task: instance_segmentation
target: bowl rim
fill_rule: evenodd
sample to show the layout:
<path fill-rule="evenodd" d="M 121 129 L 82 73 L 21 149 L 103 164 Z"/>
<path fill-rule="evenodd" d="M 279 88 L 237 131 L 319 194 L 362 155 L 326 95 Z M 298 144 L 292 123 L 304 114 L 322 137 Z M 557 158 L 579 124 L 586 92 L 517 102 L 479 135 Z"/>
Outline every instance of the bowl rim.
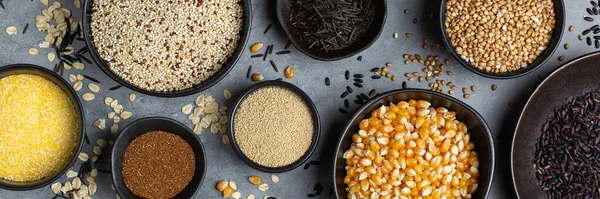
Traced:
<path fill-rule="evenodd" d="M 12 64 L 0 67 L 0 73 L 8 70 L 21 69 L 36 70 L 54 77 L 58 79 L 63 86 L 67 88 L 67 90 L 61 89 L 63 92 L 67 93 L 68 92 L 73 95 L 75 99 L 72 99 L 71 102 L 75 102 L 74 106 L 78 106 L 79 109 L 78 114 L 80 118 L 81 128 L 80 135 L 81 135 L 77 143 L 77 146 L 68 164 L 66 164 L 62 170 L 55 176 L 40 184 L 31 186 L 19 187 L 8 186 L 0 184 L 0 189 L 3 189 L 15 191 L 24 191 L 36 189 L 46 186 L 54 182 L 60 178 L 74 165 L 78 158 L 78 155 L 83 147 L 84 140 L 87 136 L 86 131 L 84 108 L 79 97 L 72 87 L 64 78 L 53 71 L 43 67 L 37 65 L 22 63 Z M 50 80 L 48 80 L 55 84 L 58 83 Z M 28 73 L 21 73 L 24 74 L 30 74 Z"/>
<path fill-rule="evenodd" d="M 108 76 L 117 83 L 137 92 L 153 96 L 170 98 L 175 97 L 180 97 L 192 95 L 207 90 L 222 80 L 235 66 L 243 54 L 249 40 L 252 24 L 252 12 L 250 0 L 241 0 L 243 7 L 243 23 L 242 28 L 240 31 L 240 39 L 236 49 L 231 55 L 231 56 L 226 64 L 222 65 L 221 69 L 206 80 L 190 88 L 183 90 L 171 92 L 157 92 L 143 89 L 127 82 L 114 73 L 103 60 L 98 53 L 96 48 L 93 44 L 91 33 L 91 31 L 86 27 L 91 26 L 91 17 L 87 17 L 91 10 L 88 4 L 92 3 L 95 0 L 85 0 L 85 1 L 82 11 L 82 29 L 85 42 L 91 56 L 95 64 Z"/>
<path fill-rule="evenodd" d="M 228 135 L 230 140 L 230 144 L 237 155 L 242 161 L 251 167 L 260 171 L 272 173 L 283 173 L 294 169 L 305 163 L 312 155 L 314 153 L 319 142 L 321 124 L 320 119 L 316 105 L 314 103 L 307 94 L 298 87 L 288 82 L 277 80 L 270 80 L 254 84 L 248 88 L 241 94 L 239 96 L 232 105 L 228 115 Z M 270 86 L 283 87 L 299 95 L 309 107 L 312 116 L 314 129 L 313 136 L 311 144 L 304 154 L 297 160 L 291 164 L 281 167 L 268 167 L 260 165 L 249 159 L 240 149 L 235 139 L 234 121 L 236 112 L 240 105 L 248 95 L 259 89 L 266 87 L 272 87 Z"/>
<path fill-rule="evenodd" d="M 191 198 L 195 197 L 203 183 L 206 175 L 207 167 L 207 161 L 206 152 L 202 142 L 198 136 L 190 129 L 187 126 L 180 122 L 170 118 L 159 116 L 154 116 L 152 117 L 148 117 L 140 118 L 132 122 L 120 131 L 119 136 L 115 140 L 115 144 L 122 142 L 123 136 L 127 132 L 131 132 L 130 129 L 135 124 L 146 121 L 151 120 L 160 120 L 172 123 L 181 127 L 188 133 L 190 133 L 200 145 L 201 155 L 204 159 L 203 163 L 199 163 L 199 161 L 196 161 L 196 165 L 203 164 L 204 171 L 195 171 L 194 174 L 195 175 L 199 172 L 201 172 L 200 176 L 200 180 L 198 185 L 195 189 L 193 194 Z M 116 159 L 115 155 L 116 151 L 116 147 L 112 146 L 110 157 L 111 161 L 110 163 L 111 173 L 111 177 L 113 185 L 118 186 L 117 180 L 115 177 L 115 169 L 116 165 L 114 159 Z M 115 187 L 115 190 L 119 196 L 124 196 L 119 189 Z M 184 139 L 187 143 L 191 145 L 189 141 Z M 135 137 L 134 139 L 144 134 L 144 133 Z M 197 152 L 192 148 L 195 154 Z M 126 145 L 125 149 L 128 147 Z M 131 143 L 127 143 L 128 145 Z M 127 187 L 124 188 L 128 189 Z M 119 166 L 122 167 L 122 165 Z"/>
<path fill-rule="evenodd" d="M 284 19 L 278 16 L 283 16 L 282 12 L 279 8 L 282 1 L 287 1 L 285 0 L 276 0 L 276 6 L 277 20 L 284 31 L 287 37 L 297 50 L 310 57 L 317 60 L 322 61 L 335 61 L 345 59 L 354 56 L 371 47 L 379 38 L 384 30 L 387 20 L 387 15 L 388 11 L 387 0 L 383 0 L 383 13 L 376 13 L 379 14 L 383 14 L 382 23 L 377 32 L 376 36 L 369 42 L 364 46 L 354 51 L 341 56 L 333 57 L 325 57 L 319 56 L 313 53 L 308 49 L 305 49 L 301 47 L 298 47 L 296 40 L 291 39 L 293 36 L 291 32 L 286 28 L 285 22 L 281 21 Z M 368 28 L 371 29 L 371 27 Z"/>
<path fill-rule="evenodd" d="M 341 151 L 339 151 L 345 136 L 349 131 L 352 126 L 352 122 L 358 118 L 367 108 L 385 98 L 395 94 L 416 92 L 414 93 L 422 93 L 436 96 L 451 101 L 451 102 L 463 107 L 474 115 L 481 124 L 485 132 L 486 141 L 487 141 L 490 147 L 489 153 L 491 162 L 489 164 L 490 169 L 489 180 L 487 184 L 488 189 L 485 192 L 485 196 L 488 196 L 492 186 L 495 170 L 495 146 L 492 137 L 493 137 L 492 133 L 483 117 L 474 109 L 467 104 L 451 96 L 438 93 L 433 91 L 415 88 L 404 88 L 392 90 L 382 93 L 365 103 L 356 110 L 343 129 L 343 130 L 339 135 L 331 171 L 332 171 L 332 179 L 334 184 L 334 191 L 336 198 L 340 198 L 338 191 L 335 186 L 337 186 L 336 179 L 336 166 L 338 161 L 338 157 Z"/>
<path fill-rule="evenodd" d="M 469 63 L 462 59 L 460 55 L 451 43 L 448 35 L 446 31 L 445 23 L 446 17 L 445 18 L 447 0 L 441 0 L 441 2 L 438 19 L 441 32 L 442 39 L 445 47 L 455 59 L 461 65 L 466 68 L 470 71 L 476 74 L 487 78 L 498 79 L 511 79 L 521 77 L 529 74 L 540 68 L 543 65 L 550 59 L 559 47 L 560 43 L 562 40 L 564 34 L 566 14 L 564 2 L 563 0 L 553 0 L 553 2 L 559 1 L 559 4 L 554 4 L 555 9 L 555 26 L 554 31 L 550 40 L 549 45 L 556 38 L 557 43 L 552 49 L 546 48 L 545 51 L 549 51 L 549 55 L 542 57 L 538 57 L 537 59 L 541 60 L 537 65 L 531 66 L 525 69 L 521 70 L 517 70 L 513 72 L 509 73 L 494 73 L 482 71 L 474 67 Z M 559 18 L 563 20 L 562 25 L 558 25 Z M 556 11 L 560 11 L 560 13 L 556 12 Z M 555 34 L 557 34 L 555 38 Z"/>
<path fill-rule="evenodd" d="M 511 140 L 510 159 L 510 163 L 511 177 L 512 187 L 514 191 L 517 198 L 523 198 L 519 196 L 519 192 L 515 182 L 516 179 L 515 174 L 515 166 L 514 168 L 515 163 L 514 159 L 515 151 L 515 145 L 516 139 L 518 134 L 523 134 L 518 132 L 519 126 L 521 126 L 523 117 L 525 110 L 529 108 L 530 104 L 534 103 L 531 99 L 540 92 L 539 88 L 543 86 L 547 82 L 548 82 L 550 78 L 555 78 L 561 71 L 566 70 L 570 66 L 580 61 L 597 56 L 600 56 L 600 52 L 592 52 L 578 57 L 563 64 L 559 67 L 555 69 L 542 80 L 535 89 L 529 97 L 525 104 L 519 113 L 515 124 L 512 141 Z M 537 140 L 534 141 L 537 142 Z"/>

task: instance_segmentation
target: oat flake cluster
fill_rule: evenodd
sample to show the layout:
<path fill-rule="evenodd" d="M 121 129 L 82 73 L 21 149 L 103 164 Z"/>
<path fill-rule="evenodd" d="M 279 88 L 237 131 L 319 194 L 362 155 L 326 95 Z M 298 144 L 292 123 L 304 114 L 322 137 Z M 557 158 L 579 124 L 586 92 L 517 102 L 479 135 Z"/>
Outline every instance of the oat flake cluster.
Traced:
<path fill-rule="evenodd" d="M 446 7 L 446 17 L 445 26 L 451 43 L 462 58 L 478 69 L 486 72 L 501 73 L 511 72 L 526 67 L 537 59 L 540 54 L 546 49 L 555 26 L 555 20 L 554 5 L 552 0 L 524 0 L 498 1 L 476 0 L 448 0 Z"/>
<path fill-rule="evenodd" d="M 199 84 L 218 72 L 235 50 L 240 38 L 240 33 L 242 25 L 243 10 L 240 0 L 205 0 L 198 4 L 194 1 L 145 1 L 141 0 L 115 1 L 100 0 L 94 1 L 91 27 L 93 39 L 100 55 L 108 65 L 111 70 L 121 78 L 137 87 L 154 92 L 168 92 L 184 90 Z"/>

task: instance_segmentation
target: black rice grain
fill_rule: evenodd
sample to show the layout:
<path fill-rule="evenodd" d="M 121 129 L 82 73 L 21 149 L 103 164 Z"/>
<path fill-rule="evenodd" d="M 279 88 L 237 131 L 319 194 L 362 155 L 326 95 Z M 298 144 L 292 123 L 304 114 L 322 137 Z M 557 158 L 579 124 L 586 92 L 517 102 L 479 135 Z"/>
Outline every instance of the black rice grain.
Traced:
<path fill-rule="evenodd" d="M 275 71 L 276 72 L 278 72 L 278 68 L 275 63 L 271 60 L 270 59 L 270 63 L 273 68 Z"/>
<path fill-rule="evenodd" d="M 264 34 L 268 33 L 272 26 L 272 24 L 268 24 L 263 33 Z"/>

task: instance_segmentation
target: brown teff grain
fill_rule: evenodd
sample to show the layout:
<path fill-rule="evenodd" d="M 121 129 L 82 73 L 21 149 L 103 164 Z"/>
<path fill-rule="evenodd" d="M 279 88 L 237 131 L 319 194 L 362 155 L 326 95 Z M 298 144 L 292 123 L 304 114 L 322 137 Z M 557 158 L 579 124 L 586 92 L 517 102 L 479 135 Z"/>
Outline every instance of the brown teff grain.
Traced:
<path fill-rule="evenodd" d="M 122 173 L 125 184 L 133 193 L 141 197 L 148 198 L 171 198 L 184 189 L 190 181 L 194 175 L 196 162 L 194 152 L 188 143 L 180 137 L 171 133 L 160 131 L 154 131 L 143 134 L 132 141 L 127 148 L 123 157 Z"/>
<path fill-rule="evenodd" d="M 454 46 L 462 59 L 468 62 L 474 67 L 482 71 L 497 73 L 506 73 L 525 68 L 536 60 L 547 47 L 550 41 L 555 25 L 554 4 L 552 0 L 521 0 L 501 1 L 497 2 L 484 0 L 449 0 L 446 5 L 445 26 L 450 39 L 450 43 Z"/>
<path fill-rule="evenodd" d="M 270 167 L 280 167 L 290 165 L 301 157 L 308 149 L 311 143 L 314 132 L 313 121 L 311 111 L 305 101 L 296 93 L 286 88 L 277 86 L 272 86 L 259 89 L 255 91 L 243 100 L 235 115 L 234 124 L 235 140 L 243 153 L 251 160 L 260 165 Z"/>

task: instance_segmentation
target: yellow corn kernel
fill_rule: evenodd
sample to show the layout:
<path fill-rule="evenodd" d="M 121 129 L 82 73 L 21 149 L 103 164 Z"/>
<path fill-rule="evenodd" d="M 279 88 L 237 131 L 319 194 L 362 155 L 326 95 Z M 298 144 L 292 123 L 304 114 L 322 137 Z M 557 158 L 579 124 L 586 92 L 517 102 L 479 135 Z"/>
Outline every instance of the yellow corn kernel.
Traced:
<path fill-rule="evenodd" d="M 228 185 L 228 183 L 222 180 L 220 181 L 216 184 L 216 188 L 219 192 L 223 192 L 224 190 Z"/>
<path fill-rule="evenodd" d="M 262 184 L 262 179 L 258 176 L 253 176 L 249 177 L 249 182 L 252 184 L 257 186 Z"/>
<path fill-rule="evenodd" d="M 235 190 L 230 186 L 226 186 L 228 187 L 225 187 L 222 193 L 223 193 L 223 196 L 227 198 L 227 197 L 231 197 L 233 194 Z"/>

